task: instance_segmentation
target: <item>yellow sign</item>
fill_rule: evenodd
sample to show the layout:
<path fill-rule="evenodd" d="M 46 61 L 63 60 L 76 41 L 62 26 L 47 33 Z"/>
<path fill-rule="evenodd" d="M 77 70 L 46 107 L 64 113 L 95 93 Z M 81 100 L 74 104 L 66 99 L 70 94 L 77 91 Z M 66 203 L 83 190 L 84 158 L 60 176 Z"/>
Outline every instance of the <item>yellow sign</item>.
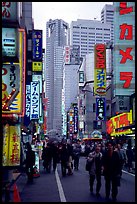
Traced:
<path fill-rule="evenodd" d="M 8 98 L 14 89 L 16 90 L 14 99 L 12 99 L 10 105 L 8 106 L 8 110 L 2 109 L 2 113 L 5 114 L 5 113 L 8 114 L 22 114 L 23 106 L 23 89 L 22 89 L 24 78 L 24 73 L 23 54 L 23 42 L 24 44 L 23 37 L 23 32 L 19 31 L 19 63 L 15 63 L 11 64 L 12 63 L 5 63 L 2 68 L 2 105 L 6 104 L 6 102 Z M 7 83 L 7 81 L 9 78 L 9 83 Z M 16 77 L 16 82 L 15 80 Z M 9 104 L 9 101 L 8 102 Z"/>
<path fill-rule="evenodd" d="M 42 71 L 42 62 L 32 62 L 32 71 Z"/>
<path fill-rule="evenodd" d="M 98 95 L 105 95 L 106 93 L 106 48 L 105 44 L 96 44 L 94 48 L 94 60 L 95 58 L 94 63 L 94 93 Z"/>
<path fill-rule="evenodd" d="M 3 162 L 2 160 L 3 166 L 8 166 L 9 156 L 8 152 L 9 148 L 9 134 L 10 136 L 9 128 L 9 124 L 5 124 L 7 125 L 3 126 Z"/>
<path fill-rule="evenodd" d="M 106 124 L 107 128 L 107 133 L 111 135 L 111 136 L 115 136 L 124 134 L 128 134 L 132 133 L 132 131 L 129 127 L 129 129 L 122 129 L 122 127 L 124 127 L 128 126 L 132 124 L 132 110 L 130 110 L 130 112 L 123 113 L 113 117 L 108 121 L 107 122 Z"/>
<path fill-rule="evenodd" d="M 3 166 L 16 166 L 20 165 L 20 146 L 21 134 L 21 130 L 20 125 L 11 126 L 7 124 L 7 125 L 4 126 L 3 137 L 4 135 L 3 144 Z"/>

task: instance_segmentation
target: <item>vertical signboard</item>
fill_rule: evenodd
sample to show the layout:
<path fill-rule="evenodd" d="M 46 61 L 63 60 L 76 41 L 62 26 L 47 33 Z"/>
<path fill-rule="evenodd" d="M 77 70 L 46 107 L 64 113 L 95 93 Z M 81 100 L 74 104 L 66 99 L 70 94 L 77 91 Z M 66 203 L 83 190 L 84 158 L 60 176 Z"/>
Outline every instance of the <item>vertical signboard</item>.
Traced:
<path fill-rule="evenodd" d="M 39 82 L 37 81 L 33 82 L 31 82 L 31 108 L 30 115 L 30 119 L 39 119 L 39 101 L 40 103 L 39 98 L 40 98 L 39 93 Z"/>
<path fill-rule="evenodd" d="M 96 98 L 96 120 L 98 121 L 99 120 L 104 121 L 105 120 L 106 112 L 106 102 L 105 98 L 101 98 L 103 97 L 99 98 Z"/>
<path fill-rule="evenodd" d="M 30 123 L 30 116 L 31 102 L 31 86 L 30 85 L 26 85 L 26 105 L 25 116 L 23 117 L 25 117 L 24 121 L 24 125 L 28 126 Z"/>
<path fill-rule="evenodd" d="M 106 93 L 106 48 L 105 44 L 96 44 L 94 48 L 94 55 L 95 59 L 94 68 L 94 93 L 98 95 L 105 95 Z"/>
<path fill-rule="evenodd" d="M 16 166 L 20 165 L 20 149 L 21 133 L 21 129 L 19 124 L 17 124 L 13 126 L 11 126 L 7 124 L 8 125 L 5 125 L 3 129 L 4 129 L 3 134 L 4 139 L 3 140 L 3 166 Z"/>
<path fill-rule="evenodd" d="M 32 33 L 32 52 L 33 54 L 32 59 L 35 61 L 41 61 L 42 63 L 42 30 L 33 30 Z"/>
<path fill-rule="evenodd" d="M 39 81 L 40 87 L 40 93 L 42 93 L 42 75 L 35 75 L 37 74 L 34 75 L 33 73 L 32 77 L 32 81 Z"/>
<path fill-rule="evenodd" d="M 67 46 L 65 48 L 65 64 L 70 64 L 70 48 L 71 47 Z"/>
<path fill-rule="evenodd" d="M 24 114 L 24 110 L 25 92 L 24 94 L 25 86 L 25 56 L 26 58 L 25 51 L 25 33 L 23 29 L 21 31 L 19 28 L 19 63 L 4 63 L 2 69 L 2 113 L 5 114 L 5 113 L 12 114 Z"/>
<path fill-rule="evenodd" d="M 114 62 L 114 95 L 117 96 L 123 95 L 125 96 L 129 96 L 133 93 L 135 92 L 135 2 L 114 2 L 114 11 L 115 9 L 114 16 L 114 25 L 115 29 L 114 30 L 114 58 L 113 56 Z"/>
<path fill-rule="evenodd" d="M 74 106 L 74 133 L 77 133 L 78 131 L 78 107 Z"/>

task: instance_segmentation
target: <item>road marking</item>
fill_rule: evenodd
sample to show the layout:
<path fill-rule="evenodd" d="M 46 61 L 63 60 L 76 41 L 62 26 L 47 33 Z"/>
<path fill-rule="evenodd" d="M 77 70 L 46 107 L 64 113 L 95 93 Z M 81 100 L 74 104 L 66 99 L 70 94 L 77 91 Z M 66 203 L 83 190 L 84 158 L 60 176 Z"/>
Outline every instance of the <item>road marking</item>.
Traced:
<path fill-rule="evenodd" d="M 122 172 L 129 174 L 133 176 L 134 176 L 136 175 L 129 172 L 122 170 Z"/>
<path fill-rule="evenodd" d="M 57 170 L 56 168 L 55 175 L 56 179 L 59 192 L 59 194 L 61 202 L 67 202 L 65 196 L 61 182 L 58 174 Z"/>

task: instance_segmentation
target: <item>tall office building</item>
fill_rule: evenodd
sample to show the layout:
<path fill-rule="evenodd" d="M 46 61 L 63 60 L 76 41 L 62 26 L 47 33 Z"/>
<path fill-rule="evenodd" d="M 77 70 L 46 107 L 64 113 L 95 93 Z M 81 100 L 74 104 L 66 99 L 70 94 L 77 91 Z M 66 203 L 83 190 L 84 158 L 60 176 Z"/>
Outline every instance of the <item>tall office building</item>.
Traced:
<path fill-rule="evenodd" d="M 72 21 L 70 27 L 70 44 L 73 46 L 79 45 L 80 47 L 80 56 L 83 57 L 87 54 L 92 53 L 94 50 L 94 45 L 97 43 L 105 43 L 105 44 L 111 40 L 111 23 L 101 23 L 101 21 L 95 20 L 87 20 L 79 19 L 76 21 Z"/>
<path fill-rule="evenodd" d="M 68 37 L 68 24 L 62 20 L 61 19 L 51 20 L 51 19 L 47 22 L 46 27 L 46 95 L 48 99 L 47 116 L 47 130 L 49 131 L 54 129 L 59 134 L 61 134 L 62 130 L 62 98 L 63 78 L 63 54 L 64 46 L 67 45 L 68 40 L 67 35 Z"/>
<path fill-rule="evenodd" d="M 109 4 L 106 4 L 103 8 L 101 12 L 101 22 L 104 23 L 111 23 L 111 39 L 113 43 L 114 41 L 114 6 Z"/>

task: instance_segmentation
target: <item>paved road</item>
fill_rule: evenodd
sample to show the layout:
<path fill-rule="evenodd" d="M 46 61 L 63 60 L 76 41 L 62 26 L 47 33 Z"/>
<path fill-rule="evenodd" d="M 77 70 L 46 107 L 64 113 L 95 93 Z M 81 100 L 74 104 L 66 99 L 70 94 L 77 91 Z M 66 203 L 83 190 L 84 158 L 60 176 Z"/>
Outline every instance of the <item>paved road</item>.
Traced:
<path fill-rule="evenodd" d="M 86 161 L 85 157 L 81 157 L 80 160 L 80 167 L 78 171 L 74 171 L 73 175 L 71 176 L 62 177 L 61 172 L 61 167 L 59 163 L 57 169 L 56 173 L 52 172 L 49 174 L 44 172 L 43 168 L 41 163 L 40 168 L 40 177 L 34 179 L 34 184 L 26 184 L 27 179 L 25 175 L 25 174 L 21 176 L 17 183 L 20 193 L 21 201 L 24 202 L 106 202 L 105 197 L 104 182 L 104 178 L 102 175 L 102 187 L 100 192 L 101 196 L 102 197 L 98 198 L 94 195 L 91 195 L 89 191 L 89 181 L 88 172 L 85 171 L 85 161 Z M 121 187 L 119 187 L 119 191 L 117 199 L 118 199 L 118 202 L 135 202 L 135 175 L 127 173 L 128 172 L 123 172 L 122 178 L 121 181 Z"/>

